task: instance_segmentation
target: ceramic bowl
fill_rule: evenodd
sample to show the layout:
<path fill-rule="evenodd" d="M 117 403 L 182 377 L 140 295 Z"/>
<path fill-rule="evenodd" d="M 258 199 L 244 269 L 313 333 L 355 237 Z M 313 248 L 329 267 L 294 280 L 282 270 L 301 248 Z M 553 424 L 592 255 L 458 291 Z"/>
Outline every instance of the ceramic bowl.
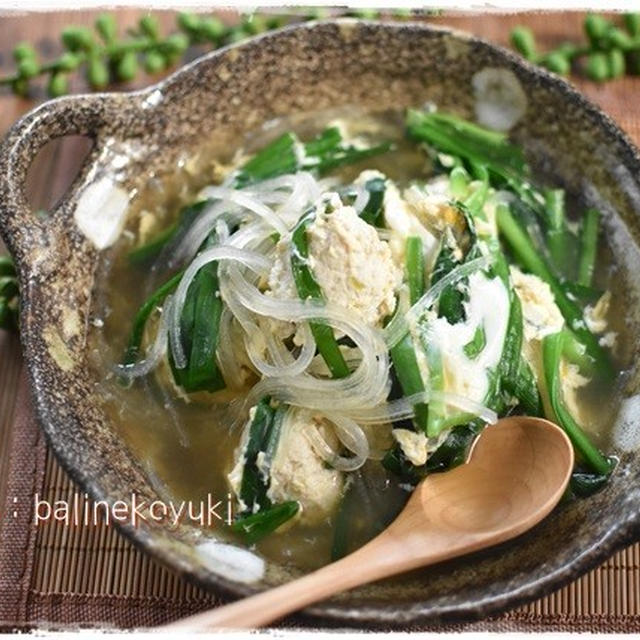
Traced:
<path fill-rule="evenodd" d="M 369 110 L 421 105 L 428 101 L 472 118 L 477 104 L 477 73 L 490 67 L 504 70 L 524 90 L 527 107 L 511 132 L 534 159 L 537 167 L 603 210 L 609 241 L 621 259 L 617 277 L 628 279 L 629 333 L 636 336 L 637 292 L 630 275 L 638 273 L 640 190 L 640 157 L 631 142 L 609 118 L 564 81 L 499 48 L 465 34 L 419 24 L 337 20 L 287 28 L 207 55 L 143 92 L 73 96 L 47 102 L 16 123 L 0 149 L 0 222 L 3 236 L 17 262 L 22 296 L 20 330 L 39 421 L 57 458 L 82 489 L 98 500 L 129 500 L 132 491 L 148 502 L 158 497 L 141 465 L 118 437 L 95 397 L 95 372 L 87 365 L 86 340 L 95 289 L 95 274 L 103 251 L 117 229 L 116 210 L 100 207 L 105 176 L 125 194 L 137 186 L 149 171 L 166 172 L 184 150 L 194 150 L 213 135 L 223 144 L 275 117 L 346 106 Z M 480 619 L 543 596 L 592 568 L 640 535 L 640 462 L 637 449 L 640 405 L 631 397 L 623 403 L 623 428 L 612 446 L 621 461 L 607 488 L 591 498 L 562 505 L 540 525 L 514 542 L 486 552 L 343 594 L 304 611 L 318 623 L 400 626 Z M 255 583 L 244 582 L 196 553 L 189 528 L 142 524 L 121 529 L 137 545 L 184 576 L 213 591 L 239 597 L 289 579 L 296 571 L 268 562 L 264 577 Z M 35 154 L 49 139 L 74 134 L 87 135 L 95 145 L 64 202 L 46 218 L 34 216 L 25 202 L 25 174 Z M 625 393 L 632 397 L 639 385 L 635 371 L 630 372 Z M 104 226 L 102 240 L 95 238 L 95 226 Z M 627 349 L 637 354 L 637 342 L 630 339 Z"/>

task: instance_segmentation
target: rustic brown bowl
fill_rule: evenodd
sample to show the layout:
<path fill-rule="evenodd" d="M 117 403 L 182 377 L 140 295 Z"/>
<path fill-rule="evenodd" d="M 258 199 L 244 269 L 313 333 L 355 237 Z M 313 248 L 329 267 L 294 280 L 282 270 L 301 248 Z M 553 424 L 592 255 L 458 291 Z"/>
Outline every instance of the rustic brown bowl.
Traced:
<path fill-rule="evenodd" d="M 473 116 L 472 75 L 486 67 L 510 68 L 526 91 L 529 107 L 513 134 L 528 150 L 542 170 L 603 209 L 611 243 L 615 244 L 622 263 L 617 276 L 628 281 L 629 334 L 637 335 L 637 288 L 629 274 L 637 274 L 640 198 L 640 157 L 631 142 L 608 117 L 562 80 L 522 61 L 515 55 L 467 35 L 420 24 L 388 24 L 343 20 L 292 27 L 210 54 L 185 67 L 161 83 L 142 92 L 65 97 L 40 106 L 12 127 L 0 151 L 0 220 L 2 234 L 17 263 L 21 288 L 21 338 L 32 383 L 39 420 L 57 457 L 76 482 L 94 498 L 114 503 L 135 491 L 142 500 L 157 497 L 140 464 L 117 436 L 94 398 L 95 374 L 88 365 L 85 348 L 97 266 L 102 255 L 77 227 L 73 214 L 87 185 L 99 178 L 123 149 L 130 160 L 116 172 L 124 190 L 132 189 L 151 170 L 161 173 L 173 165 L 180 151 L 197 148 L 203 139 L 231 140 L 273 117 L 350 105 L 372 110 L 423 104 L 427 99 L 464 115 Z M 336 624 L 401 626 L 479 619 L 545 595 L 600 563 L 617 549 L 640 538 L 640 463 L 634 431 L 619 454 L 620 464 L 607 488 L 592 498 L 561 505 L 547 520 L 519 540 L 497 549 L 345 594 L 307 609 L 307 615 Z M 66 200 L 47 218 L 36 217 L 25 203 L 25 173 L 38 150 L 52 138 L 74 134 L 90 136 L 96 144 Z M 176 530 L 143 524 L 121 528 L 136 544 L 177 571 L 209 589 L 239 597 L 285 580 L 294 572 L 286 567 L 270 565 L 265 579 L 256 585 L 241 584 L 205 567 L 193 552 L 187 527 Z M 636 393 L 639 379 L 633 370 L 628 377 L 628 394 Z M 630 428 L 640 419 L 629 402 Z M 627 347 L 637 353 L 637 341 L 631 340 Z"/>

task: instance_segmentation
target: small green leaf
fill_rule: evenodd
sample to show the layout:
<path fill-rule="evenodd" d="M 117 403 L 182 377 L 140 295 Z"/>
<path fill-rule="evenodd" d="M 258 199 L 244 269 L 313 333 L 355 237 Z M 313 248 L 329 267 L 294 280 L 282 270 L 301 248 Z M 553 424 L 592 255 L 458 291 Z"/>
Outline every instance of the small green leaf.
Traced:
<path fill-rule="evenodd" d="M 233 28 L 229 29 L 226 39 L 227 44 L 234 44 L 246 40 L 249 36 L 249 35 L 242 26 L 238 26 Z"/>
<path fill-rule="evenodd" d="M 20 42 L 13 50 L 13 56 L 16 63 L 20 63 L 24 60 L 36 58 L 36 53 L 34 49 L 30 44 L 25 42 Z"/>
<path fill-rule="evenodd" d="M 66 48 L 73 52 L 84 50 L 89 50 L 93 48 L 95 44 L 91 31 L 84 27 L 68 27 L 62 31 L 62 41 Z"/>
<path fill-rule="evenodd" d="M 76 54 L 69 52 L 64 52 L 56 62 L 56 66 L 59 71 L 63 71 L 68 72 L 75 70 L 79 66 L 80 62 L 80 58 Z"/>
<path fill-rule="evenodd" d="M 608 74 L 610 78 L 618 78 L 624 75 L 626 66 L 624 54 L 620 49 L 615 48 L 607 52 Z"/>
<path fill-rule="evenodd" d="M 160 52 L 156 51 L 151 51 L 145 55 L 144 66 L 147 73 L 152 75 L 164 70 L 167 65 L 167 60 Z"/>
<path fill-rule="evenodd" d="M 478 326 L 471 341 L 464 345 L 463 350 L 466 356 L 470 359 L 476 359 L 486 346 L 486 334 L 483 326 Z"/>
<path fill-rule="evenodd" d="M 575 43 L 567 41 L 560 44 L 556 51 L 560 53 L 564 56 L 569 60 L 573 59 L 579 51 L 579 47 Z"/>
<path fill-rule="evenodd" d="M 632 48 L 634 44 L 633 40 L 628 34 L 623 31 L 619 29 L 612 29 L 608 35 L 608 39 L 610 43 L 613 47 L 619 48 L 625 51 Z"/>
<path fill-rule="evenodd" d="M 95 22 L 95 28 L 105 43 L 109 44 L 115 40 L 117 33 L 117 26 L 116 21 L 113 15 L 108 13 L 104 13 L 99 15 Z"/>
<path fill-rule="evenodd" d="M 568 58 L 559 51 L 555 51 L 547 55 L 544 60 L 545 66 L 551 71 L 560 75 L 568 75 L 570 71 L 571 66 Z"/>
<path fill-rule="evenodd" d="M 524 57 L 529 60 L 534 60 L 537 56 L 535 38 L 532 31 L 528 27 L 518 26 L 511 31 L 511 42 L 515 49 Z"/>
<path fill-rule="evenodd" d="M 101 89 L 107 86 L 109 82 L 109 72 L 105 63 L 97 56 L 91 56 L 88 61 L 87 70 L 87 79 L 92 88 L 97 89 Z"/>
<path fill-rule="evenodd" d="M 633 36 L 640 36 L 640 13 L 635 12 L 633 13 L 628 13 L 624 14 L 624 19 L 625 25 L 629 33 Z"/>
<path fill-rule="evenodd" d="M 159 35 L 160 28 L 159 23 L 156 17 L 152 15 L 144 15 L 139 21 L 139 26 L 140 32 L 148 37 L 153 40 L 157 40 Z"/>
<path fill-rule="evenodd" d="M 598 82 L 603 82 L 609 78 L 609 65 L 606 54 L 600 52 L 596 52 L 589 55 L 585 71 L 588 77 L 592 80 Z"/>
<path fill-rule="evenodd" d="M 40 66 L 35 59 L 30 58 L 26 58 L 21 61 L 17 66 L 17 70 L 20 77 L 28 79 L 36 76 L 40 71 Z"/>
<path fill-rule="evenodd" d="M 267 27 L 264 18 L 258 14 L 252 13 L 243 17 L 242 22 L 242 27 L 248 35 L 256 35 L 265 31 Z"/>
<path fill-rule="evenodd" d="M 199 31 L 202 24 L 202 19 L 196 14 L 189 12 L 180 12 L 177 17 L 177 21 L 179 28 L 185 31 L 194 33 Z"/>
<path fill-rule="evenodd" d="M 279 28 L 284 25 L 284 20 L 281 16 L 271 15 L 266 17 L 266 25 L 268 30 L 274 30 Z"/>
<path fill-rule="evenodd" d="M 200 28 L 200 32 L 205 39 L 211 42 L 216 43 L 222 39 L 225 33 L 225 26 L 221 20 L 215 17 L 211 17 L 203 20 Z"/>
<path fill-rule="evenodd" d="M 609 31 L 612 26 L 610 22 L 601 16 L 596 14 L 588 14 L 584 20 L 584 30 L 591 43 L 595 45 L 599 44 L 600 40 L 606 37 Z"/>
<path fill-rule="evenodd" d="M 47 87 L 48 94 L 52 97 L 59 97 L 66 94 L 68 91 L 68 79 L 65 73 L 59 72 L 51 74 Z"/>
<path fill-rule="evenodd" d="M 180 56 L 189 46 L 189 39 L 184 33 L 176 33 L 167 37 L 167 38 L 164 42 L 164 47 L 168 55 L 173 56 Z"/>
<path fill-rule="evenodd" d="M 133 51 L 127 51 L 120 59 L 116 68 L 116 75 L 119 80 L 125 82 L 131 81 L 135 78 L 138 71 L 138 65 L 137 54 Z"/>
<path fill-rule="evenodd" d="M 379 18 L 380 11 L 372 8 L 358 8 L 350 12 L 351 16 L 365 20 L 374 20 Z"/>

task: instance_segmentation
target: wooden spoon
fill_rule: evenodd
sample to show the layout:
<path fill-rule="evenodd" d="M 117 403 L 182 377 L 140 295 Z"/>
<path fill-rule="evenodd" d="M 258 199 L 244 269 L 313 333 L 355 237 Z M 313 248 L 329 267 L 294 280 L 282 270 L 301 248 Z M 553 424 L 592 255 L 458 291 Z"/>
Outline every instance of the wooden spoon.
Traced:
<path fill-rule="evenodd" d="M 573 448 L 566 434 L 551 422 L 539 418 L 510 417 L 486 428 L 474 443 L 467 463 L 448 472 L 430 475 L 418 485 L 404 509 L 388 528 L 361 548 L 342 559 L 294 581 L 223 607 L 192 616 L 164 627 L 173 630 L 247 629 L 262 626 L 310 604 L 354 587 L 399 573 L 436 563 L 498 544 L 522 534 L 546 517 L 559 501 L 567 486 L 574 463 Z"/>

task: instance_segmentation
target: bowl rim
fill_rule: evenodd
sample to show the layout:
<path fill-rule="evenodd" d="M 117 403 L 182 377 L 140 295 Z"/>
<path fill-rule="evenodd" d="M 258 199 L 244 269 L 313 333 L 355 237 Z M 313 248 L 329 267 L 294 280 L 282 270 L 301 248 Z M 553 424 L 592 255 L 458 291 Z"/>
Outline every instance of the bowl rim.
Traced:
<path fill-rule="evenodd" d="M 330 600 L 304 609 L 294 617 L 316 623 L 322 621 L 331 625 L 356 625 L 360 627 L 401 628 L 417 624 L 432 628 L 444 624 L 473 622 L 498 614 L 550 593 L 574 580 L 599 564 L 621 548 L 640 539 L 640 508 L 628 514 L 587 550 L 569 563 L 533 583 L 522 585 L 509 591 L 472 602 L 435 606 L 427 601 L 404 603 L 401 609 L 395 603 L 353 604 Z M 640 153 L 631 139 L 610 117 L 583 94 L 563 79 L 533 64 L 506 48 L 456 28 L 416 21 L 398 22 L 367 20 L 355 18 L 334 18 L 293 24 L 210 52 L 181 67 L 159 82 L 139 90 L 122 93 L 109 92 L 94 94 L 80 94 L 48 101 L 32 110 L 18 121 L 10 131 L 16 130 L 22 122 L 62 101 L 73 102 L 85 99 L 98 100 L 115 99 L 136 101 L 180 82 L 182 78 L 194 75 L 199 67 L 225 55 L 232 50 L 252 47 L 259 42 L 278 38 L 293 31 L 314 29 L 322 26 L 363 25 L 397 32 L 412 31 L 445 35 L 492 50 L 511 66 L 571 101 L 607 135 L 617 140 L 624 152 L 623 160 L 636 176 L 640 176 Z M 214 591 L 235 599 L 259 592 L 263 589 L 233 581 L 219 574 L 196 575 L 176 558 L 154 545 L 149 531 L 115 522 L 119 531 L 136 546 L 186 579 L 208 591 Z M 25 362 L 29 377 L 39 426 L 61 466 L 94 500 L 104 499 L 103 490 L 96 479 L 88 477 L 73 461 L 48 425 L 50 421 L 37 363 L 33 358 L 26 357 Z M 31 305 L 28 294 L 20 310 L 20 338 L 25 356 L 29 355 L 27 314 Z"/>

